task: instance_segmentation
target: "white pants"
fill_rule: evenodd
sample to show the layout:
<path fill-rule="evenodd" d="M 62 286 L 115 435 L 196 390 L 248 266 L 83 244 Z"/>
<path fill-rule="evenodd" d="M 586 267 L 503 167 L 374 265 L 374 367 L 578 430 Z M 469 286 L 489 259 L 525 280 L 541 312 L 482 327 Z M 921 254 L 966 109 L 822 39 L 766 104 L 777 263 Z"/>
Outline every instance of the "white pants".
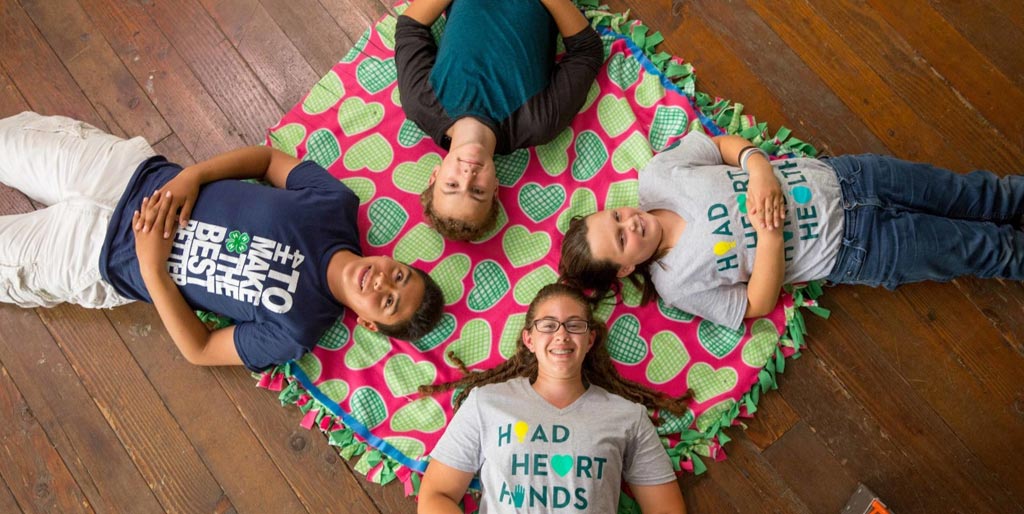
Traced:
<path fill-rule="evenodd" d="M 30 213 L 0 216 L 0 302 L 11 303 L 24 307 L 51 306 L 64 302 L 95 308 L 110 308 L 132 301 L 120 295 L 100 275 L 98 262 L 110 218 L 133 173 L 140 163 L 155 153 L 142 137 L 125 140 L 106 133 L 86 123 L 59 116 L 44 117 L 32 112 L 24 113 L 0 120 L 0 181 L 48 207 Z"/>

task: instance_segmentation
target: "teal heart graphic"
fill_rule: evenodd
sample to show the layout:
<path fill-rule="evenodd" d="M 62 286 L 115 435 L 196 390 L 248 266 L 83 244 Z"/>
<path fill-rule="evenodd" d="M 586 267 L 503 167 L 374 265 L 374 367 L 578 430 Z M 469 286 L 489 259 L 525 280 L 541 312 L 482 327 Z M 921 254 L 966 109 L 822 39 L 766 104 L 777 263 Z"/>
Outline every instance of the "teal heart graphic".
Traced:
<path fill-rule="evenodd" d="M 551 248 L 551 238 L 546 232 L 540 231 L 532 233 L 525 227 L 521 225 L 516 225 L 509 228 L 503 236 L 502 246 L 511 264 L 515 267 L 520 267 L 538 261 L 548 254 Z"/>
<path fill-rule="evenodd" d="M 343 379 L 331 379 L 318 384 L 316 387 L 336 404 L 339 404 L 347 398 L 349 390 L 348 384 Z"/>
<path fill-rule="evenodd" d="M 501 186 L 509 187 L 517 183 L 524 173 L 530 159 L 530 155 L 528 149 L 518 149 L 510 154 L 495 156 L 494 161 L 496 169 L 496 174 L 498 181 Z"/>
<path fill-rule="evenodd" d="M 735 403 L 734 399 L 726 399 L 705 410 L 697 419 L 696 424 L 697 431 L 705 432 L 721 420 L 722 416 L 731 411 Z"/>
<path fill-rule="evenodd" d="M 456 321 L 454 316 L 449 313 L 444 313 L 441 318 L 438 324 L 433 330 L 422 337 L 418 340 L 412 342 L 413 346 L 417 348 L 420 352 L 424 352 L 432 350 L 448 339 L 453 334 L 456 327 Z"/>
<path fill-rule="evenodd" d="M 349 401 L 349 409 L 352 416 L 369 429 L 375 428 L 387 419 L 388 411 L 386 406 L 380 394 L 372 387 L 365 386 L 357 389 L 353 392 Z"/>
<path fill-rule="evenodd" d="M 455 254 L 447 257 L 436 267 L 429 273 L 442 290 L 445 303 L 445 305 L 452 305 L 462 298 L 464 291 L 463 281 L 469 272 L 471 263 L 469 257 L 464 254 Z"/>
<path fill-rule="evenodd" d="M 570 455 L 563 455 L 555 454 L 557 455 L 552 455 L 549 462 L 553 471 L 560 476 L 565 477 L 571 470 L 575 459 Z"/>
<path fill-rule="evenodd" d="M 737 371 L 730 367 L 724 367 L 716 370 L 706 363 L 700 362 L 693 365 L 687 374 L 687 385 L 693 392 L 693 396 L 696 401 L 702 403 L 706 401 L 729 391 L 737 385 L 738 379 Z"/>
<path fill-rule="evenodd" d="M 621 53 L 615 53 L 608 61 L 607 68 L 608 76 L 620 89 L 625 90 L 634 84 L 639 77 L 640 71 L 640 65 L 638 61 L 630 56 L 627 56 Z"/>
<path fill-rule="evenodd" d="M 368 216 L 372 224 L 367 235 L 368 242 L 374 246 L 382 246 L 390 242 L 397 236 L 408 220 L 408 215 L 398 202 L 385 196 L 374 201 L 368 209 Z"/>
<path fill-rule="evenodd" d="M 374 365 L 382 359 L 391 349 L 391 343 L 386 337 L 376 332 L 372 332 L 360 325 L 354 331 L 354 340 L 355 344 L 347 351 L 344 360 L 346 367 L 353 370 L 365 369 Z"/>
<path fill-rule="evenodd" d="M 341 60 L 340 63 L 349 63 L 354 62 L 363 51 L 369 39 L 371 30 L 369 28 L 363 32 L 363 33 L 352 49 L 351 48 Z"/>
<path fill-rule="evenodd" d="M 406 192 L 418 195 L 427 188 L 430 176 L 434 168 L 442 163 L 442 159 L 438 154 L 430 152 L 424 155 L 418 161 L 412 162 L 405 162 L 398 165 L 393 174 L 392 179 L 395 185 L 400 189 Z"/>
<path fill-rule="evenodd" d="M 291 123 L 270 132 L 269 136 L 272 147 L 282 152 L 295 157 L 297 156 L 297 148 L 306 135 L 306 130 L 304 126 L 296 123 Z"/>
<path fill-rule="evenodd" d="M 558 211 L 565 201 L 565 190 L 559 183 L 544 187 L 536 183 L 528 183 L 521 188 L 518 197 L 520 206 L 526 215 L 535 222 L 540 222 Z"/>
<path fill-rule="evenodd" d="M 400 354 L 389 358 L 384 367 L 384 374 L 385 382 L 394 397 L 406 396 L 417 392 L 419 386 L 432 383 L 436 377 L 436 367 L 431 363 L 426 361 L 417 363 L 408 355 Z"/>
<path fill-rule="evenodd" d="M 298 366 L 307 376 L 312 381 L 317 381 L 322 373 L 323 367 L 319 358 L 312 353 L 306 353 L 305 355 L 295 362 Z"/>
<path fill-rule="evenodd" d="M 398 133 L 397 140 L 401 146 L 408 148 L 412 147 L 427 136 L 415 123 L 407 119 L 403 121 Z"/>
<path fill-rule="evenodd" d="M 302 106 L 303 111 L 310 114 L 319 114 L 325 112 L 335 105 L 345 95 L 345 89 L 343 84 L 336 74 L 332 71 L 328 71 L 313 87 L 310 92 L 304 100 Z"/>
<path fill-rule="evenodd" d="M 688 117 L 685 110 L 680 107 L 674 106 L 660 106 L 656 109 L 649 135 L 650 145 L 653 150 L 657 152 L 665 150 L 668 146 L 668 140 L 673 137 L 683 134 L 688 121 Z"/>
<path fill-rule="evenodd" d="M 518 341 L 525 322 L 525 313 L 521 313 L 510 316 L 505 323 L 500 339 L 499 348 L 499 352 L 505 359 L 509 359 L 516 353 Z"/>
<path fill-rule="evenodd" d="M 444 353 L 446 363 L 454 368 L 452 361 L 448 358 L 448 354 L 452 352 L 468 367 L 474 366 L 484 361 L 489 357 L 492 348 L 491 339 L 491 331 L 489 323 L 482 319 L 477 318 L 471 320 L 464 325 L 460 333 L 460 338 L 448 345 Z"/>
<path fill-rule="evenodd" d="M 374 197 L 376 189 L 374 183 L 369 179 L 361 177 L 351 177 L 342 179 L 341 182 L 354 192 L 359 199 L 359 204 L 362 205 Z"/>
<path fill-rule="evenodd" d="M 385 89 L 397 80 L 397 71 L 394 58 L 390 58 L 382 60 L 372 56 L 369 56 L 357 65 L 356 77 L 360 85 L 367 91 L 371 93 L 377 93 Z"/>
<path fill-rule="evenodd" d="M 365 167 L 374 172 L 380 172 L 387 168 L 392 162 L 394 155 L 391 145 L 384 137 L 379 134 L 373 133 L 352 145 L 344 155 L 343 162 L 345 167 L 352 172 Z"/>
<path fill-rule="evenodd" d="M 689 428 L 694 420 L 693 410 L 687 409 L 683 416 L 677 416 L 665 410 L 659 411 L 658 415 L 662 422 L 657 428 L 657 433 L 663 436 L 680 433 Z"/>
<path fill-rule="evenodd" d="M 751 367 L 758 368 L 764 367 L 769 358 L 774 354 L 779 341 L 779 335 L 775 326 L 770 320 L 761 318 L 755 321 L 751 327 L 751 337 L 744 345 L 741 355 L 744 363 Z"/>
<path fill-rule="evenodd" d="M 634 131 L 626 140 L 617 147 L 612 156 L 612 166 L 619 173 L 624 173 L 628 171 L 638 171 L 644 168 L 653 155 L 647 139 L 638 131 Z"/>
<path fill-rule="evenodd" d="M 600 169 L 604 166 L 608 159 L 608 153 L 604 144 L 595 132 L 589 130 L 581 132 L 577 139 L 575 145 L 576 159 L 573 163 L 572 168 L 572 176 L 578 181 L 585 181 L 595 176 Z"/>
<path fill-rule="evenodd" d="M 476 312 L 484 311 L 495 305 L 508 291 L 510 287 L 509 278 L 497 263 L 492 260 L 484 260 L 477 265 L 473 272 L 473 281 L 474 285 L 467 298 L 467 307 Z"/>
<path fill-rule="evenodd" d="M 341 157 L 341 149 L 337 139 L 331 131 L 326 129 L 319 129 L 311 134 L 306 143 L 306 153 L 305 160 L 311 160 L 325 168 L 329 168 L 337 159 Z"/>
<path fill-rule="evenodd" d="M 720 359 L 733 351 L 741 340 L 745 332 L 745 326 L 742 326 L 738 329 L 732 329 L 712 322 L 707 320 L 702 320 L 698 327 L 698 338 L 701 345 L 712 355 L 716 356 Z"/>
<path fill-rule="evenodd" d="M 443 410 L 436 400 L 430 397 L 424 397 L 400 407 L 391 420 L 390 425 L 391 430 L 395 432 L 402 432 L 417 431 L 427 433 L 433 433 L 444 428 L 446 419 Z"/>
<path fill-rule="evenodd" d="M 574 191 L 570 201 L 569 208 L 562 212 L 557 219 L 556 226 L 559 231 L 564 234 L 568 228 L 569 223 L 574 216 L 585 216 L 597 212 L 597 202 L 593 191 L 588 188 L 580 187 Z"/>
<path fill-rule="evenodd" d="M 611 184 L 608 190 L 605 201 L 605 209 L 613 209 L 621 207 L 638 207 L 638 180 L 634 179 L 628 179 Z"/>
<path fill-rule="evenodd" d="M 318 346 L 326 350 L 334 351 L 340 349 L 349 341 L 350 335 L 349 329 L 345 326 L 339 317 L 332 325 L 329 329 L 322 334 L 317 343 Z"/>
<path fill-rule="evenodd" d="M 633 365 L 642 361 L 647 356 L 647 346 L 645 342 L 639 335 L 640 322 L 637 317 L 631 314 L 623 314 L 612 323 L 608 336 L 608 350 L 612 359 L 623 364 Z"/>
<path fill-rule="evenodd" d="M 383 120 L 384 114 L 384 109 L 383 105 L 377 102 L 372 102 L 366 103 L 361 98 L 353 97 L 345 100 L 341 105 L 338 112 L 338 121 L 339 125 L 346 136 L 352 136 L 375 127 Z"/>
<path fill-rule="evenodd" d="M 616 137 L 624 132 L 636 122 L 636 118 L 628 101 L 624 98 L 618 98 L 613 94 L 608 94 L 601 99 L 598 105 L 598 119 L 602 127 L 610 137 Z"/>
<path fill-rule="evenodd" d="M 677 377 L 689 361 L 690 357 L 681 340 L 671 331 L 663 331 L 656 334 L 651 340 L 651 350 L 652 358 L 648 364 L 646 372 L 647 379 L 653 384 L 664 384 Z"/>
<path fill-rule="evenodd" d="M 412 263 L 418 260 L 426 262 L 432 262 L 441 256 L 445 245 L 442 237 L 426 224 L 421 222 L 408 231 L 399 241 L 394 248 L 393 256 L 395 260 L 405 263 Z"/>
<path fill-rule="evenodd" d="M 528 305 L 542 288 L 547 285 L 556 282 L 558 278 L 558 274 L 548 265 L 544 265 L 535 269 L 519 280 L 514 289 L 513 296 L 516 302 L 522 305 Z"/>
<path fill-rule="evenodd" d="M 634 96 L 637 103 L 646 108 L 651 107 L 664 97 L 666 93 L 665 87 L 663 86 L 659 75 L 648 73 L 644 73 L 640 84 L 635 91 Z"/>
<path fill-rule="evenodd" d="M 557 176 L 563 173 L 568 167 L 568 149 L 573 140 L 574 133 L 571 127 L 568 127 L 561 132 L 551 141 L 535 148 L 538 159 L 547 174 L 553 176 Z"/>
<path fill-rule="evenodd" d="M 425 445 L 417 439 L 409 437 L 394 436 L 383 438 L 386 442 L 399 451 L 403 455 L 411 459 L 420 459 L 425 453 Z"/>
<path fill-rule="evenodd" d="M 662 315 L 669 319 L 677 321 L 688 322 L 692 321 L 694 319 L 694 315 L 671 306 L 666 303 L 659 297 L 657 301 L 658 308 Z"/>

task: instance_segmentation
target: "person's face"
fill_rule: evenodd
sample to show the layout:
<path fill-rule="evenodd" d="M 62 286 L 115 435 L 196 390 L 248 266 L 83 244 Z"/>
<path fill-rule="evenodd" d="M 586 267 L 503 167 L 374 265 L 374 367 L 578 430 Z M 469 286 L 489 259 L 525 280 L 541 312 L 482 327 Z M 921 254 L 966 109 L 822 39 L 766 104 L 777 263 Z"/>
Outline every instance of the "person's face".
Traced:
<path fill-rule="evenodd" d="M 595 330 L 589 329 L 581 334 L 570 333 L 565 325 L 561 325 L 552 333 L 543 333 L 533 325 L 523 331 L 523 341 L 526 346 L 537 358 L 539 375 L 554 378 L 573 378 L 580 375 L 585 356 L 592 346 L 596 335 Z M 567 296 L 554 296 L 543 301 L 536 307 L 534 320 L 551 320 L 563 323 L 571 321 L 588 321 L 588 307 Z"/>
<path fill-rule="evenodd" d="M 432 204 L 434 212 L 441 217 L 452 218 L 474 223 L 482 222 L 491 208 L 496 196 L 498 185 L 494 161 L 474 145 L 465 145 L 450 151 L 439 166 L 434 168 L 429 182 L 434 185 Z"/>
<path fill-rule="evenodd" d="M 342 302 L 356 314 L 358 323 L 371 331 L 377 331 L 377 322 L 390 325 L 402 322 L 411 318 L 418 308 L 424 295 L 425 285 L 422 278 L 408 266 L 385 256 L 373 256 L 356 259 L 346 264 L 341 273 Z"/>
<path fill-rule="evenodd" d="M 586 218 L 587 230 L 587 242 L 593 256 L 599 260 L 608 260 L 619 266 L 619 277 L 625 277 L 632 273 L 636 266 L 649 260 L 657 251 L 662 238 L 662 227 L 659 220 L 648 212 L 630 207 L 622 207 L 598 212 Z"/>

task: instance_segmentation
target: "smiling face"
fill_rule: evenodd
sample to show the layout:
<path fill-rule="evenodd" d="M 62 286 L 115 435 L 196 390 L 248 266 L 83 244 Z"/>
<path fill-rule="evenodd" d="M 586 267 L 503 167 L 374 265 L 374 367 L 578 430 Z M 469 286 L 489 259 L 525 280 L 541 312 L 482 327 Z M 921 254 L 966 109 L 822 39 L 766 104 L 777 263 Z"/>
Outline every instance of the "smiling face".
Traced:
<path fill-rule="evenodd" d="M 645 211 L 630 207 L 623 207 L 598 212 L 586 218 L 587 234 L 586 239 L 594 259 L 611 261 L 619 267 L 618 277 L 622 278 L 632 273 L 636 266 L 648 261 L 657 251 L 662 240 L 663 230 L 661 223 L 656 217 Z"/>
<path fill-rule="evenodd" d="M 445 157 L 440 166 L 435 167 L 429 181 L 433 186 L 432 209 L 440 217 L 457 219 L 476 224 L 482 222 L 490 210 L 496 196 L 498 185 L 495 165 L 492 157 L 478 145 L 468 144 L 451 150 Z"/>
<path fill-rule="evenodd" d="M 563 324 L 554 333 L 544 333 L 532 325 L 523 331 L 522 338 L 525 345 L 536 357 L 538 365 L 538 376 L 561 379 L 581 377 L 582 366 L 587 353 L 593 345 L 596 335 L 595 330 L 588 330 L 582 334 L 571 334 Z M 544 300 L 535 307 L 533 320 L 551 320 L 564 323 L 571 321 L 589 321 L 589 307 L 568 296 L 556 295 Z"/>
<path fill-rule="evenodd" d="M 423 299 L 425 286 L 423 279 L 408 266 L 387 257 L 375 256 L 355 258 L 345 264 L 339 276 L 341 282 L 337 288 L 341 296 L 340 301 L 355 313 L 359 324 L 373 331 L 377 330 L 377 323 L 392 325 L 411 319 Z"/>

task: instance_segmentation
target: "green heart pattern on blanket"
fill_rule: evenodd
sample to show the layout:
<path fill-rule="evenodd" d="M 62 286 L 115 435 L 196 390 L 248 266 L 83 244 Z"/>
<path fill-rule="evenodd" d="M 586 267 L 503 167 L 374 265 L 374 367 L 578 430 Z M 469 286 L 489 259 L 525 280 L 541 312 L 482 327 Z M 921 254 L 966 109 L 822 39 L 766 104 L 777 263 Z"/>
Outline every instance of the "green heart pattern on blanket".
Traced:
<path fill-rule="evenodd" d="M 566 455 L 556 454 L 551 456 L 550 461 L 552 470 L 561 477 L 565 477 L 571 470 L 573 468 L 574 460 L 571 455 Z"/>
<path fill-rule="evenodd" d="M 660 100 L 665 96 L 666 92 L 665 88 L 662 84 L 659 76 L 651 73 L 645 73 L 640 84 L 636 89 L 634 95 L 635 101 L 641 106 L 647 108 L 654 106 Z"/>
<path fill-rule="evenodd" d="M 745 326 L 742 326 L 738 329 L 732 329 L 725 326 L 719 325 L 707 320 L 702 320 L 698 327 L 698 338 L 701 346 L 711 354 L 721 359 L 733 351 L 741 340 L 745 332 Z"/>
<path fill-rule="evenodd" d="M 573 217 L 578 216 L 585 216 L 597 212 L 597 202 L 593 191 L 585 187 L 580 187 L 575 190 L 570 200 L 569 208 L 562 212 L 559 216 L 556 223 L 557 229 L 563 234 L 567 231 L 569 224 Z"/>
<path fill-rule="evenodd" d="M 507 319 L 501 334 L 499 346 L 499 352 L 502 356 L 506 360 L 512 357 L 516 351 L 519 338 L 524 326 L 526 316 L 525 313 L 519 313 L 511 316 Z"/>
<path fill-rule="evenodd" d="M 509 187 L 515 185 L 520 179 L 524 173 L 528 165 L 530 157 L 530 152 L 526 149 L 518 149 L 510 154 L 504 155 L 499 155 L 494 158 L 497 179 L 501 186 Z"/>
<path fill-rule="evenodd" d="M 657 301 L 658 308 L 661 314 L 667 318 L 672 320 L 684 322 L 689 322 L 694 319 L 694 315 L 680 309 L 671 306 L 664 302 L 664 300 L 659 297 Z"/>
<path fill-rule="evenodd" d="M 602 97 L 598 105 L 598 119 L 602 127 L 610 137 L 616 137 L 625 132 L 636 120 L 634 113 L 628 101 L 624 98 L 618 98 L 613 94 L 609 94 Z"/>
<path fill-rule="evenodd" d="M 361 177 L 350 177 L 339 180 L 352 190 L 356 194 L 359 199 L 359 204 L 362 205 L 372 199 L 376 191 L 375 185 L 371 180 Z"/>
<path fill-rule="evenodd" d="M 662 422 L 657 428 L 657 433 L 662 436 L 679 433 L 690 427 L 694 419 L 693 411 L 688 408 L 684 415 L 678 416 L 665 410 L 659 411 L 658 415 Z"/>
<path fill-rule="evenodd" d="M 728 399 L 718 403 L 704 411 L 697 419 L 696 424 L 697 429 L 702 432 L 706 432 L 716 423 L 721 419 L 723 415 L 731 410 L 735 404 L 735 400 Z"/>
<path fill-rule="evenodd" d="M 749 366 L 756 368 L 760 368 L 764 367 L 770 357 L 774 354 L 779 341 L 779 335 L 775 326 L 769 319 L 758 319 L 751 325 L 751 338 L 744 346 L 741 354 L 743 362 Z"/>
<path fill-rule="evenodd" d="M 639 171 L 649 162 L 652 156 L 652 152 L 647 139 L 640 131 L 634 131 L 628 138 L 615 149 L 612 158 L 612 166 L 619 173 L 624 173 L 628 171 L 635 170 Z"/>
<path fill-rule="evenodd" d="M 344 361 L 347 368 L 354 370 L 365 369 L 371 367 L 382 359 L 391 349 L 391 343 L 386 337 L 376 332 L 372 332 L 360 325 L 355 328 L 353 337 L 354 341 L 354 345 L 347 351 Z"/>
<path fill-rule="evenodd" d="M 305 355 L 295 362 L 298 366 L 307 376 L 312 382 L 318 380 L 322 372 L 323 368 L 322 364 L 319 358 L 312 353 L 306 353 Z"/>
<path fill-rule="evenodd" d="M 647 356 L 647 346 L 645 341 L 638 335 L 640 323 L 637 317 L 631 314 L 624 314 L 614 321 L 608 335 L 608 350 L 611 358 L 618 362 L 629 365 L 633 365 L 642 361 Z"/>
<path fill-rule="evenodd" d="M 418 260 L 429 262 L 435 261 L 442 255 L 445 245 L 442 237 L 425 223 L 421 222 L 406 233 L 395 246 L 393 256 L 397 261 L 405 263 L 412 263 Z"/>
<path fill-rule="evenodd" d="M 351 414 L 368 429 L 372 429 L 380 425 L 388 417 L 388 410 L 380 394 L 372 387 L 365 386 L 357 389 L 352 393 L 349 401 Z"/>
<path fill-rule="evenodd" d="M 573 140 L 574 133 L 572 127 L 568 127 L 561 132 L 551 141 L 535 148 L 536 153 L 541 164 L 547 174 L 551 176 L 557 176 L 563 173 L 568 166 L 568 149 Z"/>
<path fill-rule="evenodd" d="M 350 334 L 348 327 L 338 318 L 329 329 L 322 334 L 317 343 L 318 347 L 333 351 L 341 349 L 349 340 Z"/>
<path fill-rule="evenodd" d="M 355 61 L 365 48 L 370 36 L 371 29 L 368 28 L 361 36 L 354 46 L 343 57 L 340 62 L 343 63 L 350 63 Z"/>
<path fill-rule="evenodd" d="M 620 89 L 625 90 L 632 86 L 639 78 L 641 65 L 636 59 L 631 56 L 627 56 L 621 53 L 616 53 L 608 60 L 607 71 L 609 77 Z"/>
<path fill-rule="evenodd" d="M 647 379 L 653 383 L 658 384 L 667 383 L 678 375 L 684 368 L 690 359 L 689 355 L 680 339 L 670 331 L 661 331 L 652 338 L 651 347 L 652 358 L 648 364 L 646 372 Z"/>
<path fill-rule="evenodd" d="M 425 397 L 416 400 L 400 408 L 395 414 L 390 423 L 391 429 L 396 432 L 402 432 L 417 431 L 431 433 L 442 429 L 445 425 L 445 414 L 439 403 L 431 397 Z"/>
<path fill-rule="evenodd" d="M 536 183 L 528 183 L 521 188 L 518 197 L 521 208 L 528 217 L 535 222 L 540 222 L 555 213 L 565 203 L 565 190 L 559 183 L 544 187 Z"/>
<path fill-rule="evenodd" d="M 589 109 L 600 94 L 600 88 L 599 84 L 595 80 L 591 85 L 586 99 L 582 107 L 578 112 L 583 113 Z"/>
<path fill-rule="evenodd" d="M 320 390 L 323 393 L 335 403 L 340 404 L 348 396 L 349 386 L 343 379 L 331 379 L 321 383 L 317 386 Z"/>
<path fill-rule="evenodd" d="M 438 324 L 433 330 L 411 344 L 421 352 L 426 352 L 432 350 L 448 339 L 454 332 L 456 325 L 456 319 L 451 313 L 444 313 L 441 318 Z"/>
<path fill-rule="evenodd" d="M 415 123 L 407 119 L 403 121 L 397 136 L 397 140 L 400 145 L 406 148 L 410 148 L 428 136 Z"/>
<path fill-rule="evenodd" d="M 401 107 L 401 97 L 399 88 L 395 87 L 397 88 L 392 89 L 391 98 L 391 102 L 396 106 Z"/>
<path fill-rule="evenodd" d="M 471 262 L 468 256 L 460 253 L 448 256 L 429 273 L 441 289 L 444 297 L 445 305 L 452 305 L 462 298 L 464 291 L 463 281 L 470 271 Z"/>
<path fill-rule="evenodd" d="M 389 142 L 380 134 L 372 133 L 351 146 L 344 155 L 343 162 L 347 169 L 353 171 L 366 168 L 374 172 L 381 172 L 390 165 L 394 157 L 394 152 Z"/>
<path fill-rule="evenodd" d="M 580 133 L 576 140 L 575 146 L 576 158 L 572 165 L 572 175 L 574 179 L 581 182 L 586 181 L 594 177 L 600 169 L 604 166 L 608 159 L 608 152 L 604 143 L 601 139 L 594 131 L 587 130 Z"/>
<path fill-rule="evenodd" d="M 379 36 L 382 43 L 388 50 L 394 50 L 395 46 L 395 35 L 397 23 L 397 18 L 393 16 L 386 16 L 379 22 L 375 26 L 376 31 Z"/>
<path fill-rule="evenodd" d="M 470 291 L 467 300 L 467 307 L 476 312 L 484 311 L 495 305 L 508 291 L 510 287 L 509 279 L 498 263 L 492 260 L 484 260 L 477 265 L 473 272 L 473 287 Z"/>
<path fill-rule="evenodd" d="M 303 111 L 309 114 L 319 114 L 325 112 L 337 103 L 345 95 L 345 89 L 343 84 L 336 73 L 330 71 L 318 81 L 304 100 L 302 106 Z"/>
<path fill-rule="evenodd" d="M 688 117 L 686 113 L 682 108 L 674 106 L 660 106 L 656 109 L 649 135 L 650 147 L 658 153 L 668 148 L 668 140 L 673 137 L 684 133 L 688 121 Z"/>
<path fill-rule="evenodd" d="M 493 227 L 481 237 L 474 242 L 481 243 L 488 241 L 503 229 L 508 222 L 508 217 L 506 211 L 499 200 L 498 213 L 494 227 Z"/>
<path fill-rule="evenodd" d="M 642 298 L 642 291 L 629 280 L 622 280 L 622 292 L 621 294 L 624 304 L 631 307 L 637 307 L 640 305 Z"/>
<path fill-rule="evenodd" d="M 524 226 L 516 225 L 509 228 L 503 236 L 502 246 L 511 264 L 515 267 L 521 267 L 536 262 L 548 254 L 552 244 L 550 236 L 545 231 L 539 231 L 532 233 Z"/>
<path fill-rule="evenodd" d="M 418 459 L 424 455 L 425 451 L 425 445 L 419 440 L 407 437 L 395 436 L 393 437 L 385 437 L 384 440 L 393 447 L 400 451 L 404 455 L 412 459 Z"/>
<path fill-rule="evenodd" d="M 415 393 L 420 385 L 432 383 L 436 377 L 436 367 L 431 363 L 426 361 L 417 363 L 408 355 L 400 354 L 389 358 L 384 367 L 384 374 L 385 382 L 394 397 L 406 396 Z"/>
<path fill-rule="evenodd" d="M 622 207 L 638 207 L 638 180 L 634 179 L 630 179 L 614 183 L 609 186 L 605 201 L 605 209 L 612 209 Z"/>
<path fill-rule="evenodd" d="M 454 368 L 454 363 L 447 357 L 451 351 L 469 368 L 487 359 L 490 355 L 492 346 L 490 325 L 485 320 L 477 318 L 471 320 L 464 325 L 457 340 L 449 344 L 444 351 L 445 361 Z"/>
<path fill-rule="evenodd" d="M 269 137 L 272 147 L 282 152 L 295 157 L 297 156 L 297 148 L 306 135 L 306 131 L 305 127 L 297 123 L 290 123 L 270 132 Z"/>
<path fill-rule="evenodd" d="M 372 224 L 367 235 L 368 242 L 374 246 L 382 246 L 391 242 L 401 230 L 408 220 L 408 215 L 398 202 L 386 197 L 382 197 L 372 202 L 368 210 L 368 216 Z"/>
<path fill-rule="evenodd" d="M 395 185 L 400 189 L 406 192 L 418 195 L 427 188 L 431 174 L 435 166 L 439 166 L 442 161 L 441 156 L 432 152 L 424 155 L 414 162 L 404 162 L 398 165 L 393 174 L 392 179 Z"/>
<path fill-rule="evenodd" d="M 556 282 L 558 278 L 558 274 L 547 264 L 533 270 L 519 280 L 514 289 L 513 294 L 515 301 L 521 305 L 528 305 L 542 288 L 547 285 Z"/>
<path fill-rule="evenodd" d="M 687 386 L 693 390 L 693 397 L 698 402 L 704 402 L 730 390 L 737 385 L 738 376 L 736 370 L 730 367 L 724 367 L 717 370 L 705 363 L 700 362 L 693 365 L 687 374 Z"/>
<path fill-rule="evenodd" d="M 313 161 L 325 168 L 330 167 L 337 159 L 341 157 L 341 149 L 337 139 L 333 133 L 327 129 L 319 129 L 312 133 L 306 142 L 306 155 L 304 159 Z"/>
<path fill-rule="evenodd" d="M 344 133 L 349 136 L 363 132 L 375 127 L 383 120 L 384 114 L 384 109 L 383 105 L 377 102 L 364 102 L 361 98 L 353 97 L 345 100 L 341 105 L 338 112 L 338 123 Z"/>
<path fill-rule="evenodd" d="M 394 57 L 383 60 L 370 56 L 365 59 L 358 64 L 356 72 L 356 77 L 359 83 L 364 89 L 370 93 L 377 93 L 385 89 L 397 80 L 397 70 Z"/>

